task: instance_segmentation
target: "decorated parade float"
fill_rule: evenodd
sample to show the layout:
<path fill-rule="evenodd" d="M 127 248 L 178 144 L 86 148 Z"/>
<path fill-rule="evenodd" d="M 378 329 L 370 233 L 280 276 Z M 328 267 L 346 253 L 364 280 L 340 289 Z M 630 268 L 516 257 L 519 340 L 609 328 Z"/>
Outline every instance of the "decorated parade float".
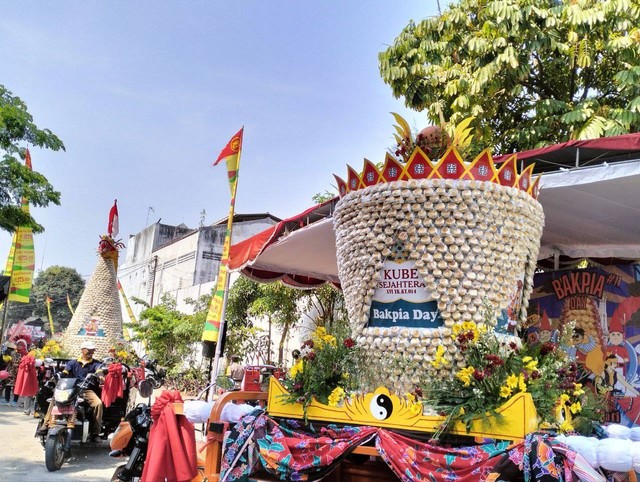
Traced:
<path fill-rule="evenodd" d="M 551 324 L 542 312 L 534 321 L 528 314 L 544 220 L 543 209 L 537 200 L 540 178 L 532 179 L 533 165 L 518 169 L 515 155 L 496 163 L 487 149 L 467 160 L 464 155 L 470 142 L 467 122 L 463 122 L 450 137 L 439 127 L 426 128 L 414 137 L 405 121 L 397 115 L 398 144 L 378 167 L 366 159 L 361 173 L 349 167 L 346 182 L 336 176 L 340 195 L 333 214 L 339 282 L 343 291 L 350 330 L 331 333 L 320 326 L 303 344 L 300 357 L 284 380 L 271 378 L 268 393 L 240 392 L 226 394 L 213 406 L 205 474 L 209 480 L 324 480 L 468 480 L 605 480 L 604 472 L 640 467 L 640 450 L 613 430 L 608 439 L 576 435 L 575 429 L 594 436 L 595 421 L 603 421 L 603 394 L 581 376 L 581 367 L 566 353 L 583 318 L 569 312 L 550 338 L 529 337 L 529 343 L 523 342 L 533 323 Z M 245 417 L 233 427 L 217 423 L 227 401 L 261 399 L 266 409 Z M 291 274 L 291 284 L 314 283 L 313 278 Z M 630 429 L 619 427 L 627 438 L 632 436 Z M 633 471 L 620 480 L 636 480 Z M 269 278 L 265 270 L 251 274 Z"/>

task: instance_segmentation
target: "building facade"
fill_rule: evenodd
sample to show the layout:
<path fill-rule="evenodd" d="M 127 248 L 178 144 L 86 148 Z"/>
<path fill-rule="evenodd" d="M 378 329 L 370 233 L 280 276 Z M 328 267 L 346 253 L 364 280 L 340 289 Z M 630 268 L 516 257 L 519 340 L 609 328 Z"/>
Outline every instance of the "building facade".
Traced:
<path fill-rule="evenodd" d="M 126 249 L 126 256 L 118 271 L 118 279 L 136 317 L 145 308 L 141 305 L 133 302 L 132 297 L 143 300 L 152 306 L 159 303 L 164 295 L 168 294 L 176 301 L 178 310 L 188 314 L 192 313 L 192 307 L 184 301 L 190 298 L 197 299 L 202 295 L 209 294 L 214 287 L 219 269 L 228 218 L 224 218 L 212 225 L 191 229 L 183 224 L 176 226 L 158 223 L 149 226 L 129 238 Z M 262 214 L 235 214 L 233 226 L 232 245 L 264 230 L 281 220 L 267 213 Z M 125 323 L 129 318 L 128 314 L 122 313 Z"/>

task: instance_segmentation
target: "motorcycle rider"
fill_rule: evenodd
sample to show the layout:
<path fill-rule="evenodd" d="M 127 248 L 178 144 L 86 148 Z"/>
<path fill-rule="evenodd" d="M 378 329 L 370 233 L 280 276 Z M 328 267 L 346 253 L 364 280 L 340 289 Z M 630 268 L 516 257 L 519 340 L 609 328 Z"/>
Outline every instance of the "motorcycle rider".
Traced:
<path fill-rule="evenodd" d="M 81 344 L 81 354 L 77 359 L 68 361 L 62 373 L 67 376 L 81 379 L 85 379 L 88 374 L 93 373 L 101 366 L 101 362 L 93 359 L 93 355 L 96 349 L 94 343 L 90 341 L 86 341 Z M 104 406 L 101 400 L 93 390 L 87 389 L 82 392 L 81 396 L 93 408 L 93 421 L 89 438 L 89 443 L 97 443 L 101 431 Z M 48 425 L 54 404 L 54 399 L 52 398 L 42 426 L 46 432 Z"/>

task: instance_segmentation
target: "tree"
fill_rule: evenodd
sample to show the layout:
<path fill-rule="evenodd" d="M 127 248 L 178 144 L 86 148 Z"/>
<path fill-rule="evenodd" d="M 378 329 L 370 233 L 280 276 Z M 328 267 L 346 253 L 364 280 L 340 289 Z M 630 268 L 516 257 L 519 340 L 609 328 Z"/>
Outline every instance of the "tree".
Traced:
<path fill-rule="evenodd" d="M 18 97 L 13 96 L 4 86 L 0 84 L 0 150 L 3 154 L 0 164 L 0 229 L 11 232 L 20 226 L 30 227 L 37 233 L 45 230 L 32 216 L 21 209 L 21 199 L 26 196 L 32 206 L 45 207 L 51 203 L 60 205 L 60 195 L 42 174 L 28 169 L 24 163 L 26 149 L 17 144 L 24 142 L 38 147 L 51 149 L 55 151 L 64 150 L 64 145 L 60 139 L 47 129 L 38 129 L 28 111 L 25 103 Z"/>
<path fill-rule="evenodd" d="M 476 116 L 479 128 L 475 138 L 485 147 L 493 146 L 502 153 L 533 148 L 574 139 L 587 139 L 638 131 L 640 125 L 640 2 L 633 0 L 459 0 L 440 15 L 408 24 L 387 50 L 378 54 L 381 76 L 397 97 L 404 97 L 406 106 L 427 112 L 429 120 L 437 125 L 447 119 L 454 125 L 467 117 Z"/>
<path fill-rule="evenodd" d="M 266 316 L 269 326 L 269 348 L 271 345 L 271 330 L 272 324 L 276 324 L 281 330 L 281 336 L 278 345 L 278 364 L 282 366 L 284 358 L 284 345 L 289 335 L 291 329 L 299 320 L 302 314 L 299 308 L 298 301 L 304 296 L 302 291 L 285 286 L 282 282 L 278 282 L 259 285 L 259 297 L 253 301 L 249 310 L 250 314 L 258 316 Z"/>
<path fill-rule="evenodd" d="M 158 360 L 159 364 L 170 368 L 181 367 L 185 361 L 193 362 L 194 346 L 200 339 L 206 313 L 203 309 L 192 315 L 185 315 L 177 310 L 175 300 L 166 294 L 162 299 L 160 304 L 147 308 L 141 312 L 139 319 L 136 323 L 126 324 L 134 329 L 133 341 L 144 341 L 150 355 Z M 190 301 L 201 307 L 198 302 Z"/>
<path fill-rule="evenodd" d="M 72 318 L 72 314 L 67 303 L 67 294 L 73 308 L 77 306 L 85 287 L 85 282 L 76 269 L 68 267 L 58 266 L 52 266 L 38 274 L 34 282 L 32 290 L 32 300 L 35 304 L 34 314 L 40 316 L 46 320 L 48 317 L 46 303 L 47 295 L 51 300 L 50 309 L 54 322 L 61 331 L 65 329 Z"/>
<path fill-rule="evenodd" d="M 232 285 L 229 292 L 225 313 L 226 322 L 225 327 L 225 352 L 228 361 L 230 358 L 231 354 L 244 354 L 253 353 L 256 347 L 252 342 L 256 340 L 258 335 L 258 331 L 253 325 L 249 313 L 250 308 L 252 304 L 260 295 L 259 284 L 241 275 Z"/>
<path fill-rule="evenodd" d="M 76 269 L 62 266 L 52 266 L 38 273 L 33 284 L 29 303 L 9 303 L 9 318 L 11 322 L 23 320 L 33 315 L 39 316 L 48 321 L 46 301 L 47 295 L 51 300 L 51 312 L 56 330 L 64 330 L 73 316 L 67 304 L 67 294 L 73 307 L 77 306 L 85 287 L 85 282 Z"/>

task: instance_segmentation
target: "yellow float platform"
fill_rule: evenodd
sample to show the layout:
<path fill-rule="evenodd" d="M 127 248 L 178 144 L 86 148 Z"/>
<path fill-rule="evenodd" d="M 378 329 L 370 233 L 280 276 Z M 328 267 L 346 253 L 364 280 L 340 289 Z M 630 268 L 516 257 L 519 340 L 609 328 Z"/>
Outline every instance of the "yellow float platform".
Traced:
<path fill-rule="evenodd" d="M 405 399 L 392 394 L 385 387 L 379 387 L 374 392 L 356 396 L 342 405 L 334 407 L 320 403 L 314 399 L 307 409 L 308 420 L 354 425 L 366 425 L 392 429 L 410 430 L 431 433 L 435 433 L 445 421 L 445 417 L 424 415 L 411 410 L 411 404 Z M 492 416 L 487 420 L 480 418 L 474 420 L 469 431 L 461 421 L 457 423 L 447 432 L 459 435 L 517 441 L 523 440 L 527 434 L 538 430 L 538 416 L 531 395 L 527 393 L 519 393 L 505 402 L 497 411 L 503 417 L 499 420 Z M 304 415 L 302 403 L 286 403 L 285 398 L 288 394 L 284 386 L 275 378 L 271 376 L 268 397 L 267 412 L 270 416 L 302 419 Z"/>

